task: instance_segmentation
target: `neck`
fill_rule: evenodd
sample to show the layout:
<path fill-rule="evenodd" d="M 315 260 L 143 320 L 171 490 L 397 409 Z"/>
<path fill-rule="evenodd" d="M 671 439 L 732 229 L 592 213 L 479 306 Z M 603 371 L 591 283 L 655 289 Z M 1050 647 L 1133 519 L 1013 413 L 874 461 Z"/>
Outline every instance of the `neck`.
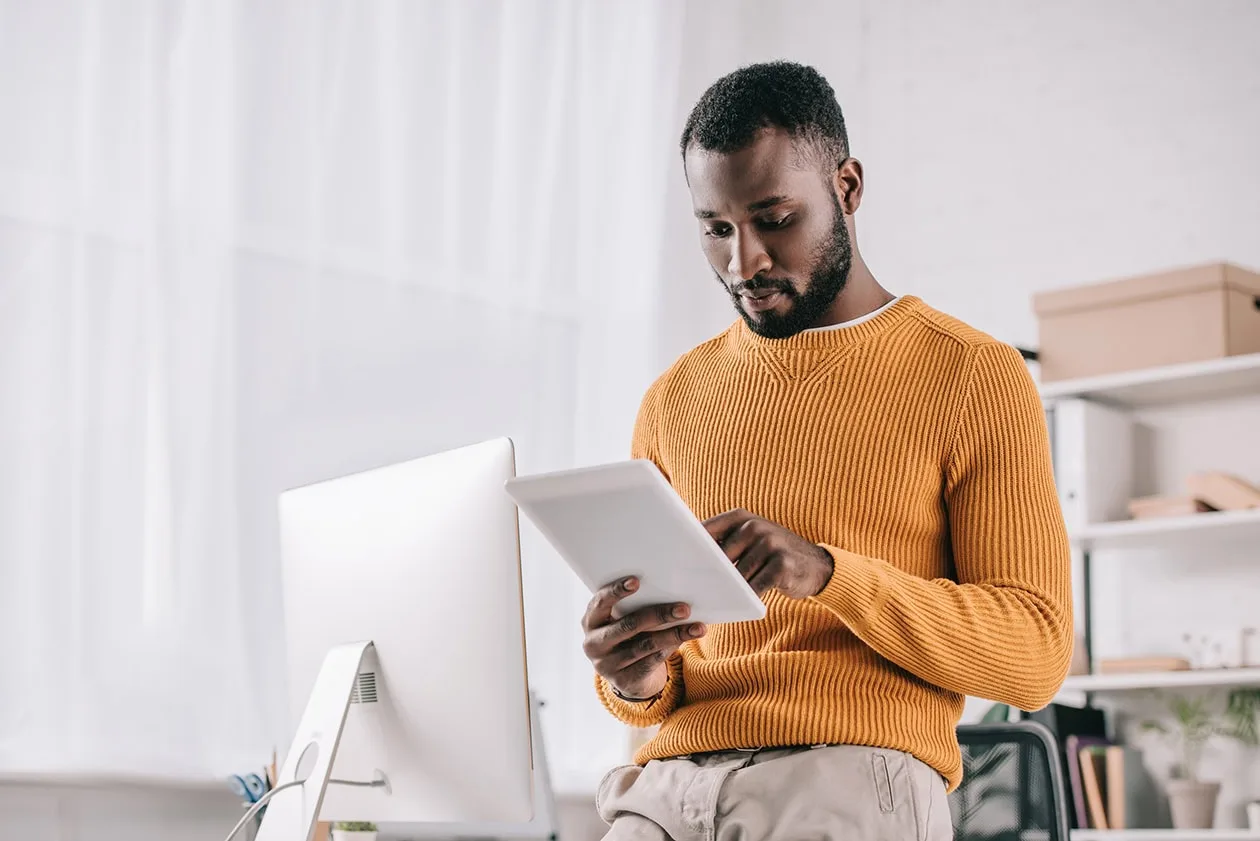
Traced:
<path fill-rule="evenodd" d="M 852 266 L 844 288 L 828 309 L 810 328 L 825 327 L 853 320 L 876 310 L 893 300 L 895 296 L 883 288 L 874 277 L 855 249 Z"/>

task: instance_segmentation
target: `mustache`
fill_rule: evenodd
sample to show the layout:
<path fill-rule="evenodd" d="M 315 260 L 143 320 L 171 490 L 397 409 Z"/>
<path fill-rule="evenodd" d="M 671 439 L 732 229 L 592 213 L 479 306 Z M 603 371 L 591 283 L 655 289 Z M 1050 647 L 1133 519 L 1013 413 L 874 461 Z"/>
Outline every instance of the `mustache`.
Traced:
<path fill-rule="evenodd" d="M 790 281 L 785 279 L 765 278 L 756 278 L 752 280 L 727 287 L 731 295 L 748 295 L 773 292 L 793 293 L 794 289 Z"/>

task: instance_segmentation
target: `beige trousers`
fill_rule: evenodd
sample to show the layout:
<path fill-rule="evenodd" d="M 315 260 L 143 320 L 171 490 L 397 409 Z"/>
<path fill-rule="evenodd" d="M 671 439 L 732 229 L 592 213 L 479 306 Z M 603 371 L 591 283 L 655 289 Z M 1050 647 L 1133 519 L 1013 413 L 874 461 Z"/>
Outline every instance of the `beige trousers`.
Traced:
<path fill-rule="evenodd" d="M 598 813 L 611 827 L 604 841 L 908 841 L 950 841 L 953 836 L 944 780 L 937 772 L 905 752 L 856 746 L 822 746 L 813 748 L 763 749 L 755 752 L 727 751 L 615 768 L 606 775 L 597 792 Z"/>

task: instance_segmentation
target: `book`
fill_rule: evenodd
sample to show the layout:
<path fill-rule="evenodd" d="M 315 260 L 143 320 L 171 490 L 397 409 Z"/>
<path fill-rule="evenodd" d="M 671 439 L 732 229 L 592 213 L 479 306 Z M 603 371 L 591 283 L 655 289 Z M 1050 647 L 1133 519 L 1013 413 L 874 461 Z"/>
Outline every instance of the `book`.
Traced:
<path fill-rule="evenodd" d="M 1107 789 L 1105 771 L 1105 760 L 1107 745 L 1086 745 L 1081 747 L 1078 752 L 1081 770 L 1081 780 L 1087 808 L 1086 814 L 1090 829 L 1110 829 L 1105 804 L 1107 797 Z"/>
<path fill-rule="evenodd" d="M 1169 802 L 1146 768 L 1141 751 L 1135 747 L 1117 744 L 1103 737 L 1092 736 L 1069 736 L 1067 742 L 1072 759 L 1069 776 L 1069 790 L 1072 806 L 1073 829 L 1166 829 L 1172 827 Z"/>
<path fill-rule="evenodd" d="M 1127 803 L 1125 783 L 1125 767 L 1130 759 L 1122 746 L 1113 745 L 1105 747 L 1105 773 L 1107 786 L 1106 813 L 1109 829 L 1128 829 L 1127 814 Z"/>
<path fill-rule="evenodd" d="M 1105 716 L 1101 709 L 1094 707 L 1076 707 L 1064 704 L 1052 703 L 1041 710 L 1022 714 L 1023 718 L 1041 723 L 1049 729 L 1057 745 L 1063 779 L 1070 793 L 1074 767 L 1079 772 L 1079 762 L 1074 749 L 1069 749 L 1067 742 L 1068 738 L 1085 736 L 1103 738 L 1106 732 Z M 1076 828 L 1088 828 L 1088 824 L 1078 824 Z"/>
<path fill-rule="evenodd" d="M 1128 510 L 1133 519 L 1149 519 L 1185 516 L 1217 510 L 1202 499 L 1195 496 L 1149 496 L 1131 500 L 1128 504 Z"/>
<path fill-rule="evenodd" d="M 1189 660 L 1180 657 L 1168 656 L 1150 656 L 1146 657 L 1113 658 L 1101 659 L 1098 664 L 1098 673 L 1103 674 L 1126 674 L 1190 670 L 1191 666 Z"/>
<path fill-rule="evenodd" d="M 1260 508 L 1260 490 L 1239 477 L 1219 472 L 1202 472 L 1191 476 L 1185 481 L 1188 492 L 1218 510 L 1242 510 Z"/>
<path fill-rule="evenodd" d="M 1105 748 L 1106 814 L 1109 829 L 1163 829 L 1173 827 L 1167 801 L 1145 767 L 1141 751 L 1131 746 L 1110 745 Z"/>
<path fill-rule="evenodd" d="M 1073 807 L 1074 829 L 1106 828 L 1105 809 L 1102 802 L 1102 791 L 1097 779 L 1100 773 L 1090 757 L 1090 749 L 1100 747 L 1104 749 L 1112 743 L 1103 736 L 1096 736 L 1072 734 L 1066 737 L 1065 744 L 1069 760 L 1069 786 Z M 1097 798 L 1096 804 L 1091 805 L 1090 786 L 1085 782 L 1086 767 L 1093 781 L 1092 792 Z M 1102 826 L 1097 822 L 1101 818 Z"/>

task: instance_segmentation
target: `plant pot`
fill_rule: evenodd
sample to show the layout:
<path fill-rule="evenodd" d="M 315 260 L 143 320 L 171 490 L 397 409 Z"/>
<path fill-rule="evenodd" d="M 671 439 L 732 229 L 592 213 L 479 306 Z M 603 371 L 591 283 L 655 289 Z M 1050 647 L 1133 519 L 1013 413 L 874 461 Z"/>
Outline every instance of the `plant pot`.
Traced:
<path fill-rule="evenodd" d="M 332 841 L 377 841 L 377 831 L 350 831 L 333 829 L 332 834 Z"/>
<path fill-rule="evenodd" d="M 1167 786 L 1173 825 L 1175 829 L 1209 829 L 1213 827 L 1216 804 L 1220 789 L 1220 783 L 1185 779 L 1169 780 Z"/>

